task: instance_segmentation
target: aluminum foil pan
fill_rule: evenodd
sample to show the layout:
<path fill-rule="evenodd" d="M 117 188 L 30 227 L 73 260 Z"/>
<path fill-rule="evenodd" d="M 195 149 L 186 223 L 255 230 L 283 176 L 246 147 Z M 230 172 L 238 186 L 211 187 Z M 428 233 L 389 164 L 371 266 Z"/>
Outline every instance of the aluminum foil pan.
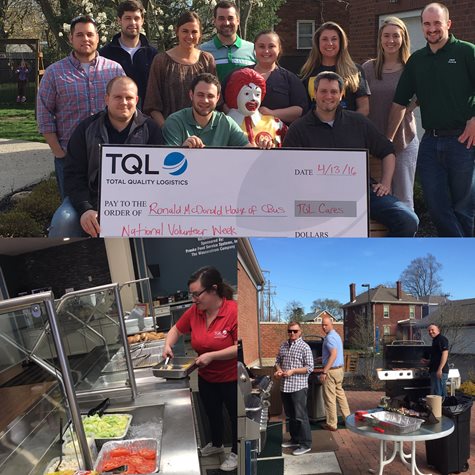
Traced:
<path fill-rule="evenodd" d="M 174 357 L 170 359 L 169 364 L 165 364 L 165 360 L 163 360 L 155 366 L 153 367 L 152 371 L 155 377 L 162 377 L 168 379 L 182 379 L 188 376 L 191 372 L 197 368 L 194 357 Z"/>
<path fill-rule="evenodd" d="M 103 464 L 109 456 L 111 451 L 118 448 L 124 448 L 129 450 L 132 452 L 137 452 L 140 450 L 147 449 L 155 451 L 156 457 L 155 470 L 147 473 L 158 473 L 160 464 L 159 457 L 157 440 L 150 438 L 143 438 L 141 439 L 135 439 L 119 441 L 111 441 L 104 444 L 99 454 L 93 469 L 99 472 L 103 471 Z"/>
<path fill-rule="evenodd" d="M 121 413 L 105 413 L 101 418 L 107 418 L 107 416 L 121 416 L 125 417 L 127 421 L 124 430 L 119 434 L 113 437 L 112 436 L 108 437 L 100 437 L 100 434 L 98 435 L 89 432 L 85 435 L 94 437 L 94 438 L 99 445 L 105 442 L 119 440 L 123 440 L 128 432 L 133 417 L 131 414 Z M 88 416 L 83 415 L 82 418 L 86 418 Z"/>
<path fill-rule="evenodd" d="M 379 411 L 363 415 L 364 419 L 368 424 L 379 428 L 385 432 L 388 432 L 396 435 L 401 434 L 410 433 L 419 430 L 424 420 L 419 418 L 411 417 L 396 413 L 384 411 Z"/>

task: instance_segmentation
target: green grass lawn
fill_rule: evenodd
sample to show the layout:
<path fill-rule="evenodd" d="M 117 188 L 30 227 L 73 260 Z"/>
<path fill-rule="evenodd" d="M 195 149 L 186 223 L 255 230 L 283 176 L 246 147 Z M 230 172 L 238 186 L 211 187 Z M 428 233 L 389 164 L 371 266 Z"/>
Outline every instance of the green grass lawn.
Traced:
<path fill-rule="evenodd" d="M 26 106 L 23 104 L 19 104 L 15 106 L 3 107 L 0 108 L 0 138 L 5 139 L 17 139 L 21 140 L 45 142 L 43 136 L 38 132 L 33 105 Z"/>
<path fill-rule="evenodd" d="M 35 101 L 35 85 L 32 81 L 28 83 L 26 95 L 27 99 L 26 103 L 16 103 L 17 86 L 14 82 L 0 84 L 0 138 L 5 139 L 15 139 L 31 141 L 39 141 L 44 142 L 44 138 L 38 133 L 36 124 L 34 107 Z"/>

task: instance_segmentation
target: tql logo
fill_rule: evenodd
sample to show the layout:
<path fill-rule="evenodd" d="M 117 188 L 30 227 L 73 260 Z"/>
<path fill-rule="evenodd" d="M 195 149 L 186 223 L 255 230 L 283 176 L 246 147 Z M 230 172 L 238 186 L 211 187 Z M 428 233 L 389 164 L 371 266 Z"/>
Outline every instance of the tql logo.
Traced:
<path fill-rule="evenodd" d="M 182 153 L 178 152 L 172 152 L 166 156 L 164 160 L 163 169 L 169 172 L 170 175 L 177 176 L 182 175 L 186 170 L 188 165 L 186 157 Z"/>
<path fill-rule="evenodd" d="M 124 155 L 120 153 L 107 153 L 106 157 L 112 159 L 112 174 L 116 174 L 118 166 L 127 174 L 133 175 L 137 174 L 156 175 L 160 173 L 160 171 L 151 169 L 151 162 L 149 154 L 145 154 L 143 157 L 135 153 L 132 153 Z"/>

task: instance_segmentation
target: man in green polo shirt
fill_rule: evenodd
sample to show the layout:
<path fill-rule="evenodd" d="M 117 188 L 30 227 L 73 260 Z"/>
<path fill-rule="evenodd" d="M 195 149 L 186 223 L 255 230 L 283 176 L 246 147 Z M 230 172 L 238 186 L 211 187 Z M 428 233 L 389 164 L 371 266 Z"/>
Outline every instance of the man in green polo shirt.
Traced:
<path fill-rule="evenodd" d="M 214 24 L 218 33 L 209 41 L 201 45 L 201 50 L 209 52 L 214 56 L 216 64 L 218 78 L 222 82 L 229 73 L 238 68 L 251 66 L 255 64 L 254 48 L 254 44 L 248 41 L 241 39 L 237 34 L 237 30 L 240 21 L 239 16 L 239 12 L 235 3 L 231 1 L 224 0 L 218 2 L 214 8 Z"/>
<path fill-rule="evenodd" d="M 202 148 L 206 146 L 224 147 L 228 146 L 241 147 L 253 147 L 249 142 L 247 137 L 235 121 L 221 112 L 215 110 L 220 96 L 221 86 L 217 77 L 209 73 L 202 73 L 193 79 L 190 89 L 190 96 L 193 107 L 183 109 L 172 114 L 166 119 L 162 131 L 166 145 L 194 148 Z M 262 134 L 256 144 L 259 148 L 268 149 L 273 147 L 272 137 Z"/>
<path fill-rule="evenodd" d="M 424 194 L 424 198 L 439 236 L 448 237 L 472 237 L 474 233 L 475 197 L 475 45 L 455 38 L 449 31 L 451 24 L 447 7 L 439 3 L 429 3 L 421 13 L 422 29 L 427 42 L 427 46 L 413 53 L 406 64 L 397 87 L 389 119 L 387 135 L 392 140 L 412 97 L 416 95 L 421 109 L 422 123 L 425 133 L 420 144 L 417 163 L 417 171 Z"/>

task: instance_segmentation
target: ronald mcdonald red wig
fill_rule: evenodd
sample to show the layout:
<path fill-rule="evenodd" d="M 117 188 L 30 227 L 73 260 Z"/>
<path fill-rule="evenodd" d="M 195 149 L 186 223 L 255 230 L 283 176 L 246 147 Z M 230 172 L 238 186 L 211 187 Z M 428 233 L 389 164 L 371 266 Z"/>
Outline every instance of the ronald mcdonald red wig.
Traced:
<path fill-rule="evenodd" d="M 261 102 L 264 97 L 266 92 L 266 81 L 261 75 L 254 70 L 249 68 L 244 68 L 233 71 L 230 75 L 225 88 L 225 97 L 226 103 L 230 108 L 237 109 L 237 98 L 242 87 L 252 83 L 261 88 Z"/>

